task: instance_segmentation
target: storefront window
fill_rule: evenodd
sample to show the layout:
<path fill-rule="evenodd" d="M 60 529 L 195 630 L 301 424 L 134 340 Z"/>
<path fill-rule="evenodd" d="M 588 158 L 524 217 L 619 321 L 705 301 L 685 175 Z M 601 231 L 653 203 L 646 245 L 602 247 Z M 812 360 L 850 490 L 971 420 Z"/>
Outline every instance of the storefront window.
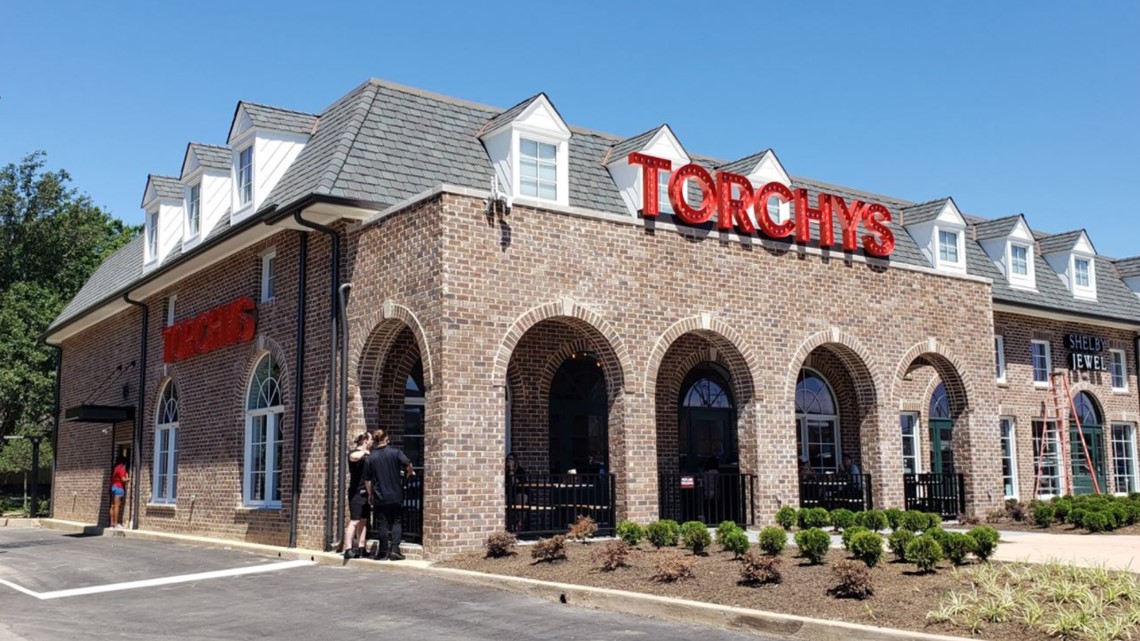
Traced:
<path fill-rule="evenodd" d="M 820 473 L 835 471 L 839 468 L 839 419 L 833 395 L 829 386 L 823 378 L 815 371 L 804 369 L 800 374 L 796 389 L 797 428 L 800 436 L 801 456 L 808 457 L 808 465 L 813 472 Z"/>
<path fill-rule="evenodd" d="M 280 367 L 270 353 L 265 355 L 258 361 L 247 393 L 245 466 L 243 500 L 245 506 L 258 507 L 281 507 L 281 462 L 283 451 L 283 439 L 281 423 L 284 412 L 280 384 Z"/>
<path fill-rule="evenodd" d="M 1018 494 L 1017 490 L 1014 419 L 1009 417 L 1002 417 L 1000 421 L 1002 458 L 1002 474 L 1005 499 L 1017 498 Z"/>
<path fill-rule="evenodd" d="M 904 412 L 900 416 L 902 443 L 902 450 L 903 470 L 905 474 L 915 474 L 919 473 L 918 418 L 918 413 Z"/>
<path fill-rule="evenodd" d="M 1137 465 L 1135 431 L 1134 425 L 1125 423 L 1117 423 L 1112 425 L 1112 443 L 1114 484 L 1116 493 L 1126 493 L 1139 491 L 1137 480 Z"/>
<path fill-rule="evenodd" d="M 179 401 L 176 387 L 173 382 L 167 382 L 156 410 L 155 447 L 152 496 L 151 503 L 172 503 L 176 502 L 177 476 L 177 443 L 179 412 Z"/>
<path fill-rule="evenodd" d="M 1049 372 L 1051 368 L 1050 357 L 1050 347 L 1049 342 L 1033 340 L 1032 346 L 1033 381 L 1036 386 L 1046 386 L 1049 382 Z"/>

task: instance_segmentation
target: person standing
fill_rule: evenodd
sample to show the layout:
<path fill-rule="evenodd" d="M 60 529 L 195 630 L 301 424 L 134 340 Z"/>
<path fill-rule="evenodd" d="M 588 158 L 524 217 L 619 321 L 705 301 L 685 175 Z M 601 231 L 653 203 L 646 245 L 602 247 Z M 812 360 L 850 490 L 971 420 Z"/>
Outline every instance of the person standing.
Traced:
<path fill-rule="evenodd" d="M 355 438 L 355 449 L 348 454 L 348 462 L 350 477 L 348 492 L 350 511 L 350 520 L 346 527 L 342 544 L 345 560 L 363 557 L 366 545 L 367 525 L 371 512 L 363 479 L 366 460 L 372 447 L 372 435 L 368 432 L 363 432 Z"/>
<path fill-rule="evenodd" d="M 117 458 L 111 477 L 110 493 L 111 497 L 110 514 L 110 524 L 113 529 L 122 529 L 122 508 L 130 478 L 127 469 L 127 460 L 125 456 L 120 454 Z"/>
<path fill-rule="evenodd" d="M 403 560 L 405 556 L 399 550 L 402 538 L 403 490 L 401 471 L 410 479 L 415 476 L 412 463 L 402 451 L 390 445 L 385 430 L 377 429 L 374 433 L 373 450 L 367 459 L 364 476 L 368 502 L 376 517 L 379 543 L 371 558 L 378 560 L 384 558 L 393 561 Z"/>

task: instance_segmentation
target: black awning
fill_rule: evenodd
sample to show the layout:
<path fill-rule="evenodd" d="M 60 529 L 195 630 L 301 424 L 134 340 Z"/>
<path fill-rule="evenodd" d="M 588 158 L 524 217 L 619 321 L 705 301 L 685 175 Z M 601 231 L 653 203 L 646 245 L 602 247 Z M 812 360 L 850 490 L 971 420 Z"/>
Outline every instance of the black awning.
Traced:
<path fill-rule="evenodd" d="M 103 423 L 116 423 L 133 421 L 135 413 L 133 406 L 116 406 L 84 404 L 65 409 L 64 420 L 68 422 Z"/>

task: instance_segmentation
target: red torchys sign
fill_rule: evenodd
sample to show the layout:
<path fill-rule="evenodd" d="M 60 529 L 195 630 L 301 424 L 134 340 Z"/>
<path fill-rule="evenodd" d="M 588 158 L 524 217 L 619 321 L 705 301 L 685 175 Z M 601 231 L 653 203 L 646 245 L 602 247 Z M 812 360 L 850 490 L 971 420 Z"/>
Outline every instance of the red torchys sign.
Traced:
<path fill-rule="evenodd" d="M 256 305 L 252 297 L 244 296 L 230 303 L 211 310 L 192 318 L 186 319 L 163 329 L 164 353 L 164 362 L 173 363 L 235 344 L 252 340 L 256 331 Z"/>
<path fill-rule="evenodd" d="M 715 177 L 699 165 L 689 163 L 671 173 L 668 184 L 669 199 L 676 217 L 686 224 L 700 225 L 716 217 L 719 230 L 731 230 L 735 227 L 741 233 L 754 234 L 757 226 L 765 236 L 776 240 L 795 236 L 795 242 L 806 243 L 812 240 L 811 221 L 819 223 L 819 246 L 826 248 L 834 246 L 833 218 L 838 215 L 842 231 L 842 250 L 855 251 L 860 240 L 866 254 L 878 257 L 888 257 L 895 247 L 894 233 L 883 224 L 892 220 L 890 212 L 881 204 L 856 200 L 850 205 L 840 196 L 824 193 L 818 193 L 816 207 L 810 206 L 808 191 L 802 187 L 792 190 L 778 182 L 768 182 L 757 191 L 746 176 L 728 172 L 717 172 Z M 658 171 L 673 168 L 670 160 L 634 152 L 629 155 L 628 163 L 642 167 L 643 185 L 642 215 L 653 219 L 659 214 L 658 191 Z M 781 203 L 792 203 L 794 211 L 793 219 L 778 223 L 768 214 L 769 200 L 774 197 Z M 685 197 L 686 182 L 690 180 L 694 181 L 701 193 L 701 204 L 695 208 Z M 857 238 L 860 221 L 869 233 Z M 749 207 L 755 213 L 755 225 L 749 213 Z"/>

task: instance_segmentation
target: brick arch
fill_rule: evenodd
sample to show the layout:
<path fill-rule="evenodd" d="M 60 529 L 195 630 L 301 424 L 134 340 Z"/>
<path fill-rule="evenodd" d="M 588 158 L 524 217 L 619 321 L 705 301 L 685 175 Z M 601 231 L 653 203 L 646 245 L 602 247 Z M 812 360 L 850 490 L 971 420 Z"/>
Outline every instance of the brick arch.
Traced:
<path fill-rule="evenodd" d="M 736 403 L 742 407 L 756 399 L 757 391 L 754 374 L 756 359 L 745 340 L 737 331 L 724 321 L 708 314 L 702 314 L 697 316 L 681 319 L 668 328 L 656 341 L 647 364 L 643 381 L 643 391 L 647 393 L 657 388 L 657 380 L 661 364 L 669 350 L 679 338 L 689 333 L 695 333 L 708 341 L 716 348 L 731 376 Z M 697 363 L 693 362 L 682 374 L 682 378 Z"/>
<path fill-rule="evenodd" d="M 878 364 L 858 339 L 835 328 L 812 335 L 804 340 L 797 349 L 789 365 L 785 379 L 785 403 L 787 407 L 794 407 L 796 386 L 800 370 L 815 350 L 822 348 L 837 359 L 843 367 L 854 386 L 854 390 L 860 406 L 866 411 L 880 404 L 882 400 L 883 381 Z M 828 382 L 835 386 L 835 381 Z"/>
<path fill-rule="evenodd" d="M 1084 392 L 1090 397 L 1099 416 L 1101 421 L 1101 427 L 1106 427 L 1111 422 L 1106 414 L 1105 405 L 1097 393 L 1097 387 L 1088 381 L 1082 380 L 1075 383 L 1070 383 L 1070 391 L 1073 398 L 1079 393 Z M 1058 396 L 1062 398 L 1062 404 L 1072 406 L 1072 398 L 1067 402 L 1063 400 L 1063 390 L 1058 388 Z M 1071 420 L 1071 412 L 1070 416 L 1064 420 Z"/>
<path fill-rule="evenodd" d="M 403 327 L 410 329 L 416 341 L 423 364 L 425 386 L 430 389 L 436 381 L 432 358 L 423 326 L 414 312 L 408 308 L 387 299 L 382 305 L 365 315 L 352 325 L 365 331 L 353 331 L 350 336 L 349 363 L 349 375 L 358 386 L 365 388 L 364 375 L 371 373 L 369 368 L 376 366 L 375 357 L 384 355 Z"/>
<path fill-rule="evenodd" d="M 367 429 L 383 428 L 392 435 L 394 441 L 402 440 L 406 382 L 416 363 L 422 361 L 422 357 L 411 330 L 405 327 L 393 338 L 387 351 L 381 355 L 377 365 L 375 380 L 361 386 L 361 396 L 364 424 Z"/>
<path fill-rule="evenodd" d="M 544 321 L 554 320 L 565 324 L 587 336 L 598 336 L 603 340 L 590 346 L 598 351 L 607 375 L 607 386 L 616 385 L 616 390 L 625 389 L 626 372 L 630 371 L 630 357 L 624 341 L 613 326 L 600 315 L 572 299 L 565 298 L 532 308 L 523 314 L 513 323 L 500 343 L 494 361 L 491 380 L 498 384 L 505 382 L 514 349 L 528 330 Z"/>
<path fill-rule="evenodd" d="M 421 335 L 417 335 L 416 326 L 408 325 L 402 318 L 384 317 L 381 310 L 381 318 L 364 339 L 360 348 L 351 350 L 356 355 L 355 362 L 350 362 L 350 372 L 355 380 L 349 382 L 356 393 L 352 395 L 349 411 L 352 420 L 372 429 L 386 426 L 381 424 L 386 417 L 390 423 L 395 420 L 380 409 L 382 405 L 392 405 L 396 393 L 392 381 L 398 373 L 393 368 L 405 370 L 405 377 L 418 358 L 423 363 L 425 388 L 431 389 L 430 358 L 424 351 Z M 404 388 L 402 382 L 398 389 L 401 408 Z M 398 354 L 393 351 L 400 343 L 411 343 L 402 345 Z"/>
<path fill-rule="evenodd" d="M 156 392 L 152 400 L 152 408 L 150 424 L 152 432 L 158 423 L 160 404 L 166 389 L 167 385 L 174 385 L 178 394 L 178 411 L 181 418 L 184 388 L 176 374 L 172 372 L 162 376 L 158 380 L 155 388 Z"/>
<path fill-rule="evenodd" d="M 912 346 L 899 361 L 892 383 L 891 396 L 897 399 L 899 382 L 921 367 L 928 366 L 933 368 L 946 389 L 951 408 L 951 415 L 956 417 L 969 412 L 972 408 L 971 403 L 975 388 L 969 369 L 963 365 L 961 359 L 948 351 L 933 337 Z M 933 390 L 937 383 L 931 383 L 923 396 L 927 408 Z"/>
<path fill-rule="evenodd" d="M 271 354 L 278 364 L 280 373 L 279 382 L 283 405 L 290 406 L 293 401 L 292 395 L 294 390 L 291 381 L 291 371 L 283 349 L 277 341 L 262 334 L 257 339 L 243 364 L 237 365 L 241 368 L 238 389 L 240 414 L 245 417 L 247 396 L 255 368 L 265 354 Z M 286 412 L 285 425 L 291 420 L 291 412 Z M 243 363 L 239 359 L 236 363 Z"/>

